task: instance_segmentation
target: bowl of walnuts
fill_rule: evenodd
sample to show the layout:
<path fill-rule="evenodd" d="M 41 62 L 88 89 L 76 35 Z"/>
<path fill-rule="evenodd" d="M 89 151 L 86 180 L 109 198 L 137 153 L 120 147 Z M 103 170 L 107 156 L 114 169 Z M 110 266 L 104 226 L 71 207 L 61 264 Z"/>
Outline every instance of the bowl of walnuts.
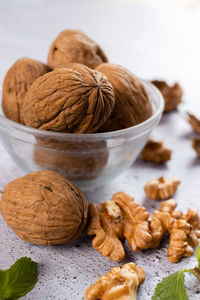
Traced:
<path fill-rule="evenodd" d="M 21 58 L 14 63 L 5 75 L 2 87 L 2 112 L 0 116 L 0 130 L 1 140 L 6 150 L 17 164 L 21 168 L 27 173 L 40 170 L 51 170 L 56 171 L 78 184 L 83 189 L 93 188 L 106 183 L 113 179 L 133 163 L 144 146 L 152 130 L 160 120 L 164 106 L 163 98 L 157 88 L 148 82 L 142 81 L 124 67 L 109 63 L 106 56 L 100 46 L 81 31 L 73 30 L 65 30 L 59 34 L 50 47 L 47 64 L 28 58 Z"/>

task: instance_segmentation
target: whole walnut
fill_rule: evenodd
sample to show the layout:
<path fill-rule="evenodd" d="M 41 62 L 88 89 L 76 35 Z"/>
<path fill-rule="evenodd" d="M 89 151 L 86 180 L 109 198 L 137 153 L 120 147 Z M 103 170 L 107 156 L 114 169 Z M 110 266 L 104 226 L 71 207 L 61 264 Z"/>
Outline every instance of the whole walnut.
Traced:
<path fill-rule="evenodd" d="M 44 130 L 59 131 L 73 133 L 91 133 L 96 131 L 107 119 L 110 115 L 114 106 L 115 100 L 112 86 L 104 75 L 85 66 L 80 64 L 70 64 L 65 68 L 58 68 L 42 76 L 35 81 L 29 90 L 23 108 L 24 123 L 28 126 Z"/>
<path fill-rule="evenodd" d="M 114 90 L 115 100 L 115 105 L 111 116 L 103 125 L 98 131 L 111 131 L 118 130 L 130 127 L 140 123 L 144 121 L 149 118 L 152 114 L 152 107 L 151 102 L 144 86 L 142 82 L 128 70 L 121 66 L 108 63 L 105 63 L 98 66 L 96 70 L 103 73 L 108 79 L 112 85 Z"/>
<path fill-rule="evenodd" d="M 53 68 L 59 67 L 63 67 L 69 63 L 78 63 L 83 64 L 93 69 L 100 64 L 104 62 L 107 62 L 107 58 L 103 51 L 98 44 L 81 31 L 75 30 L 65 30 L 59 34 L 52 44 L 51 44 L 48 56 L 48 65 Z"/>
<path fill-rule="evenodd" d="M 80 189 L 70 181 L 62 176 L 52 171 L 38 171 L 17 179 L 7 184 L 3 191 L 1 200 L 0 201 L 0 210 L 2 215 L 8 226 L 10 226 L 17 236 L 26 241 L 34 244 L 43 245 L 48 245 L 59 244 L 69 242 L 79 237 L 84 228 L 86 223 L 88 206 L 86 198 Z"/>
<path fill-rule="evenodd" d="M 56 171 L 58 171 L 71 180 L 76 181 L 82 181 L 90 179 L 94 179 L 98 177 L 103 171 L 105 167 L 108 160 L 108 155 L 109 155 L 106 141 L 82 141 L 78 142 L 77 140 L 73 141 L 64 141 L 57 138 L 37 138 L 37 143 L 35 147 L 34 154 L 34 159 L 35 163 L 44 169 L 50 169 Z"/>
<path fill-rule="evenodd" d="M 8 71 L 5 77 L 3 84 L 2 99 L 2 103 L 3 111 L 6 117 L 16 122 L 24 124 L 24 120 L 23 119 L 21 109 L 22 111 L 22 106 L 28 90 L 32 84 L 37 78 L 51 70 L 48 66 L 36 60 L 28 58 L 21 58 L 14 63 Z"/>

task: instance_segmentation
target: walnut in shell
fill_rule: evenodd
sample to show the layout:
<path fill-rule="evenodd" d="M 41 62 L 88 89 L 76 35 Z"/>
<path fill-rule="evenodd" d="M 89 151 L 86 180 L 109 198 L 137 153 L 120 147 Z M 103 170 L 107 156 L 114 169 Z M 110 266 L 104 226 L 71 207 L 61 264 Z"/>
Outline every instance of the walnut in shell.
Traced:
<path fill-rule="evenodd" d="M 101 174 L 105 167 L 109 156 L 107 145 L 106 141 L 88 141 L 84 140 L 79 142 L 77 140 L 73 141 L 60 140 L 59 138 L 37 138 L 37 143 L 35 147 L 34 154 L 34 159 L 35 163 L 44 169 L 48 169 L 58 171 L 68 178 L 73 181 L 82 181 L 90 179 L 95 179 Z"/>
<path fill-rule="evenodd" d="M 85 300 L 95 300 L 99 299 L 104 300 L 136 300 L 137 291 L 139 286 L 145 281 L 145 274 L 144 270 L 140 267 L 131 262 L 126 264 L 121 267 L 113 267 L 107 274 L 100 277 L 99 278 L 96 283 L 92 284 L 85 292 Z"/>
<path fill-rule="evenodd" d="M 103 51 L 98 44 L 81 31 L 75 30 L 65 30 L 59 34 L 52 44 L 51 44 L 48 56 L 48 65 L 53 68 L 60 67 L 65 67 L 69 63 L 78 63 L 83 64 L 93 69 L 100 64 L 104 62 L 107 62 L 107 58 Z"/>
<path fill-rule="evenodd" d="M 69 242 L 79 237 L 85 226 L 87 217 L 87 209 L 88 207 L 86 198 L 80 189 L 70 181 L 62 176 L 52 171 L 38 171 L 17 179 L 7 184 L 3 191 L 0 203 L 0 210 L 3 217 L 7 224 L 10 226 L 17 236 L 26 241 L 34 244 L 45 245 L 51 245 Z"/>
<path fill-rule="evenodd" d="M 160 177 L 160 178 L 147 182 L 144 188 L 145 191 L 148 197 L 155 200 L 163 200 L 171 198 L 175 193 L 180 183 L 180 181 L 172 178 L 170 179 L 164 179 L 164 177 Z"/>
<path fill-rule="evenodd" d="M 28 90 L 32 84 L 37 78 L 50 71 L 49 67 L 39 61 L 28 58 L 21 58 L 14 63 L 8 71 L 6 75 L 3 83 L 2 100 L 2 105 L 3 111 L 6 117 L 16 122 L 24 124 L 22 113 L 22 106 Z"/>
<path fill-rule="evenodd" d="M 157 80 L 153 80 L 152 83 L 159 89 L 163 96 L 165 102 L 165 106 L 164 110 L 165 112 L 173 110 L 175 110 L 180 103 L 181 103 L 183 94 L 183 91 L 181 87 L 178 83 L 176 83 L 172 86 L 170 86 L 164 81 Z"/>
<path fill-rule="evenodd" d="M 153 162 L 157 164 L 158 164 L 166 162 L 171 159 L 171 155 L 172 151 L 169 149 L 164 147 L 163 142 L 156 141 L 152 139 L 149 139 L 142 151 L 141 154 L 141 158 L 145 161 Z"/>
<path fill-rule="evenodd" d="M 198 137 L 196 138 L 192 138 L 191 141 L 193 149 L 195 150 L 199 158 L 200 156 L 200 138 Z"/>
<path fill-rule="evenodd" d="M 140 123 L 144 121 L 149 118 L 152 114 L 152 108 L 151 101 L 146 91 L 144 84 L 135 76 L 128 70 L 121 66 L 108 63 L 105 63 L 98 66 L 96 70 L 101 72 L 106 76 L 113 86 L 115 98 L 115 105 L 112 113 L 110 117 L 103 125 L 98 131 L 111 131 L 118 130 L 130 127 Z"/>
<path fill-rule="evenodd" d="M 66 68 L 57 69 L 42 76 L 35 81 L 29 90 L 23 108 L 24 123 L 28 126 L 44 130 L 58 131 L 74 133 L 91 133 L 96 131 L 107 119 L 110 115 L 114 106 L 115 101 L 112 86 L 104 75 L 83 65 L 77 64 L 71 64 Z"/>

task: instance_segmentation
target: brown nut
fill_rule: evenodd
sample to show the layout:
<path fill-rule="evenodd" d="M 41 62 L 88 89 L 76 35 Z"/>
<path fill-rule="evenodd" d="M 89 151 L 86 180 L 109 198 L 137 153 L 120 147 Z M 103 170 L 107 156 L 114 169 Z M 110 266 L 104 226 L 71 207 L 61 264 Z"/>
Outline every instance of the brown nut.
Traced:
<path fill-rule="evenodd" d="M 48 56 L 48 65 L 53 68 L 60 67 L 65 67 L 66 64 L 71 63 L 78 63 L 83 64 L 93 69 L 100 64 L 104 62 L 107 62 L 107 58 L 103 51 L 98 44 L 81 31 L 75 30 L 65 30 L 59 34 L 52 44 L 51 44 Z"/>
<path fill-rule="evenodd" d="M 187 113 L 187 117 L 188 117 L 187 119 L 189 123 L 192 127 L 196 133 L 200 133 L 200 120 L 192 114 L 191 113 Z"/>
<path fill-rule="evenodd" d="M 49 169 L 57 171 L 63 175 L 71 180 L 76 181 L 82 181 L 97 178 L 103 171 L 108 159 L 108 155 L 107 145 L 106 141 L 82 141 L 78 142 L 77 140 L 73 141 L 63 141 L 58 138 L 37 138 L 37 144 L 34 151 L 34 159 L 35 163 L 44 169 Z"/>
<path fill-rule="evenodd" d="M 175 193 L 180 183 L 180 181 L 172 178 L 173 179 L 164 179 L 164 177 L 160 177 L 160 178 L 147 182 L 144 188 L 145 191 L 148 197 L 155 200 L 159 200 L 161 199 L 163 200 L 171 198 Z"/>
<path fill-rule="evenodd" d="M 115 98 L 115 105 L 112 114 L 99 130 L 99 131 L 111 131 L 118 130 L 130 127 L 140 123 L 144 121 L 149 118 L 152 114 L 152 107 L 151 102 L 144 86 L 142 82 L 128 70 L 121 66 L 108 63 L 100 64 L 96 69 L 97 71 L 101 72 L 106 76 L 113 86 Z"/>
<path fill-rule="evenodd" d="M 91 133 L 96 131 L 106 120 L 111 114 L 115 101 L 112 87 L 105 76 L 99 72 L 93 70 L 83 65 L 77 64 L 72 64 L 66 68 L 57 69 L 42 76 L 35 81 L 29 90 L 23 108 L 24 121 L 27 126 L 37 128 L 42 130 L 61 131 L 73 133 Z"/>
<path fill-rule="evenodd" d="M 192 138 L 191 141 L 193 149 L 195 150 L 199 158 L 200 156 L 200 138 L 198 137 L 196 138 Z"/>
<path fill-rule="evenodd" d="M 22 113 L 22 106 L 28 90 L 32 84 L 37 78 L 50 71 L 49 67 L 39 61 L 28 58 L 21 58 L 14 63 L 8 71 L 5 77 L 3 84 L 2 99 L 2 103 L 3 111 L 6 117 L 14 121 L 19 123 L 24 124 Z"/>
<path fill-rule="evenodd" d="M 183 94 L 183 91 L 181 87 L 178 83 L 176 83 L 172 86 L 170 86 L 164 81 L 157 80 L 153 80 L 152 83 L 159 89 L 163 96 L 165 103 L 164 113 L 165 112 L 175 110 L 180 103 L 181 103 Z"/>
<path fill-rule="evenodd" d="M 172 151 L 169 149 L 164 147 L 163 142 L 156 141 L 152 139 L 149 139 L 146 144 L 141 153 L 141 158 L 145 161 L 153 162 L 157 164 L 163 163 L 166 162 L 171 159 L 171 155 Z"/>
<path fill-rule="evenodd" d="M 92 284 L 85 292 L 85 300 L 95 300 L 99 299 L 104 300 L 136 300 L 137 291 L 139 286 L 145 281 L 145 274 L 144 270 L 140 267 L 131 262 L 126 264 L 121 267 L 113 267 L 107 274 L 100 277 L 99 278 L 96 283 Z"/>
<path fill-rule="evenodd" d="M 10 226 L 17 236 L 26 241 L 34 244 L 47 245 L 59 244 L 69 242 L 79 237 L 84 228 L 86 223 L 88 206 L 87 201 L 83 193 L 77 186 L 67 179 L 52 171 L 41 171 L 39 172 L 35 172 L 15 180 L 6 185 L 3 191 L 1 200 L 0 201 L 0 210 L 3 217 L 7 224 Z"/>

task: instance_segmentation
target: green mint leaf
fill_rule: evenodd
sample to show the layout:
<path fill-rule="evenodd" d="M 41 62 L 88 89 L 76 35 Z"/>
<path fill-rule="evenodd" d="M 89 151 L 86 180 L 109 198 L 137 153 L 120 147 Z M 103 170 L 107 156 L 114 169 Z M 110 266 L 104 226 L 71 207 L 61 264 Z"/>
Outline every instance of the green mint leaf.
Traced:
<path fill-rule="evenodd" d="M 174 273 L 169 276 L 164 278 L 161 283 L 158 283 L 156 287 L 154 295 L 152 296 L 152 300 L 188 300 L 188 296 L 184 285 L 184 277 L 185 279 L 184 271 L 182 270 Z"/>
<path fill-rule="evenodd" d="M 7 300 L 16 300 L 21 297 L 27 294 L 35 285 L 37 281 L 38 276 L 37 263 L 26 257 L 22 257 L 13 264 L 9 269 L 4 271 L 0 269 L 0 299 L 2 300 L 6 299 Z"/>
<path fill-rule="evenodd" d="M 196 252 L 196 256 L 198 263 L 198 268 L 200 271 L 200 246 L 199 246 Z"/>

